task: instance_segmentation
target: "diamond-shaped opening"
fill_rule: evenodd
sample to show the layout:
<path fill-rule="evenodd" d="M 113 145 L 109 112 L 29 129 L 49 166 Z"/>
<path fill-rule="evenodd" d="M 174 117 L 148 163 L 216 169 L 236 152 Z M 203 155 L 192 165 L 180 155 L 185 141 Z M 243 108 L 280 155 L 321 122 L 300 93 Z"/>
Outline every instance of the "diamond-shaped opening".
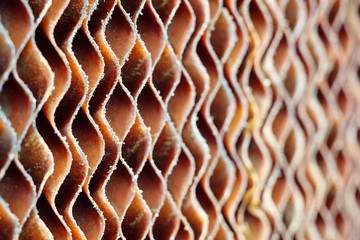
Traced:
<path fill-rule="evenodd" d="M 267 31 L 267 23 L 265 18 L 256 1 L 251 1 L 249 5 L 249 13 L 252 23 L 253 23 L 256 30 L 260 37 L 260 38 L 264 39 Z"/>
<path fill-rule="evenodd" d="M 5 0 L 0 2 L 0 20 L 3 25 L 7 30 L 12 41 L 17 51 L 29 32 L 30 32 L 32 23 L 30 18 L 30 14 L 29 14 L 21 0 Z"/>
<path fill-rule="evenodd" d="M 33 209 L 22 227 L 20 234 L 19 239 L 50 239 L 54 237 L 43 221 L 39 216 L 37 211 Z"/>
<path fill-rule="evenodd" d="M 277 208 L 279 208 L 283 201 L 283 199 L 288 188 L 285 177 L 283 173 L 281 173 L 274 186 L 272 192 L 272 198 Z"/>
<path fill-rule="evenodd" d="M 351 38 L 350 38 L 346 28 L 345 25 L 342 25 L 338 34 L 340 42 L 342 46 L 342 48 L 346 51 L 348 50 L 350 46 L 349 46 L 351 42 Z"/>
<path fill-rule="evenodd" d="M 316 155 L 316 160 L 317 164 L 319 167 L 323 175 L 323 176 L 327 176 L 328 171 L 326 161 L 323 156 L 321 152 L 318 152 Z"/>
<path fill-rule="evenodd" d="M 335 199 L 336 195 L 336 190 L 334 185 L 332 185 L 329 190 L 328 194 L 327 194 L 325 203 L 327 208 L 330 210 L 333 208 L 331 207 L 336 207 Z"/>
<path fill-rule="evenodd" d="M 106 27 L 105 33 L 106 39 L 110 46 L 112 50 L 118 59 L 121 65 L 125 60 L 125 56 L 131 49 L 135 40 L 134 32 L 125 16 L 118 6 L 116 6 Z"/>
<path fill-rule="evenodd" d="M 337 128 L 336 124 L 334 125 L 333 125 L 330 132 L 329 132 L 327 136 L 327 140 L 326 143 L 329 149 L 331 149 L 334 145 L 336 141 L 338 133 L 337 135 Z"/>
<path fill-rule="evenodd" d="M 50 150 L 53 158 L 54 164 L 54 170 L 46 182 L 43 192 L 47 197 L 54 196 L 57 192 L 57 190 L 70 169 L 71 161 L 71 157 L 69 153 L 68 153 L 64 144 L 60 139 L 55 133 L 53 128 L 45 116 L 42 111 L 37 115 L 36 121 L 37 127 L 40 134 L 44 140 L 47 146 Z"/>
<path fill-rule="evenodd" d="M 143 197 L 150 209 L 153 214 L 156 212 L 162 203 L 164 199 L 164 196 L 165 188 L 162 183 L 161 180 L 151 165 L 149 161 L 146 161 L 144 167 L 140 173 L 139 172 L 138 183 L 139 187 L 142 191 L 142 193 Z"/>
<path fill-rule="evenodd" d="M 45 57 L 47 62 L 50 66 L 51 70 L 54 74 L 54 88 L 51 93 L 51 95 L 44 105 L 44 113 L 48 113 L 54 111 L 54 109 L 61 100 L 69 84 L 68 78 L 70 73 L 68 71 L 63 61 L 58 54 L 54 47 L 45 34 L 42 28 L 38 27 L 35 33 L 35 38 L 37 46 L 41 52 L 41 55 Z"/>
<path fill-rule="evenodd" d="M 40 218 L 43 220 L 46 226 L 50 231 L 54 238 L 55 239 L 71 239 L 70 234 L 65 227 L 58 217 L 55 213 L 54 210 L 44 195 L 41 195 L 37 201 L 36 208 L 38 209 Z"/>
<path fill-rule="evenodd" d="M 337 214 L 336 219 L 336 226 L 339 232 L 344 239 L 348 239 L 348 238 L 353 226 L 352 227 L 352 223 L 349 220 L 349 218 L 345 216 L 341 213 L 341 212 Z"/>
<path fill-rule="evenodd" d="M 299 11 L 298 5 L 296 1 L 297 0 L 290 0 L 287 4 L 285 11 L 286 18 L 288 22 L 289 27 L 290 27 L 293 31 L 297 23 Z"/>
<path fill-rule="evenodd" d="M 91 92 L 95 89 L 100 79 L 104 69 L 104 64 L 101 60 L 99 54 L 91 43 L 84 31 L 80 30 L 76 32 L 72 45 L 72 49 L 74 52 L 76 58 L 85 74 L 87 75 L 88 85 L 87 98 Z"/>
<path fill-rule="evenodd" d="M 285 104 L 284 103 L 277 113 L 272 125 L 272 131 L 277 140 L 279 140 L 281 137 L 284 130 L 284 126 L 286 125 L 288 120 L 287 121 L 288 116 L 287 109 Z"/>
<path fill-rule="evenodd" d="M 53 81 L 50 67 L 46 62 L 46 61 L 41 55 L 39 51 L 34 44 L 32 40 L 29 40 L 25 47 L 21 53 L 17 62 L 17 71 L 19 75 L 20 79 L 24 81 L 32 92 L 37 103 L 41 102 L 46 95 L 50 93 L 51 89 L 50 88 Z"/>
<path fill-rule="evenodd" d="M 294 202 L 293 198 L 290 198 L 285 207 L 282 218 L 283 222 L 287 228 L 288 228 L 293 221 L 294 219 L 294 213 L 295 209 Z"/>
<path fill-rule="evenodd" d="M 227 10 L 223 9 L 215 24 L 214 28 L 211 33 L 210 41 L 213 48 L 219 59 L 222 59 L 224 55 L 227 51 L 229 47 L 233 42 L 235 38 L 236 38 L 234 29 L 235 27 L 230 15 L 229 14 Z"/>
<path fill-rule="evenodd" d="M 0 94 L 0 105 L 6 116 L 10 121 L 18 137 L 21 135 L 27 123 L 31 116 L 32 112 L 33 105 L 31 101 L 31 97 L 28 95 L 14 78 L 12 74 L 11 74 L 8 79 L 3 86 L 3 88 Z"/>
<path fill-rule="evenodd" d="M 194 27 L 195 23 L 195 18 L 192 13 L 189 6 L 184 2 L 182 1 L 173 18 L 168 28 L 167 33 L 170 42 L 175 52 L 178 56 L 181 55 L 190 37 Z"/>
<path fill-rule="evenodd" d="M 0 182 L 0 195 L 4 200 L 4 201 L 8 203 L 10 211 L 18 218 L 21 223 L 26 216 L 33 202 L 35 195 L 33 188 L 33 186 L 29 181 L 18 168 L 13 161 L 9 166 Z"/>
<path fill-rule="evenodd" d="M 15 133 L 9 125 L 9 123 L 4 119 L 2 114 L 0 114 L 0 143 L 1 141 L 0 148 L 0 170 L 3 170 L 3 167 L 10 161 L 11 161 L 9 154 L 14 150 L 15 140 L 16 142 L 16 137 Z"/>
<path fill-rule="evenodd" d="M 259 174 L 260 174 L 265 170 L 264 167 L 265 160 L 262 152 L 261 151 L 261 150 L 253 137 L 252 136 L 248 146 L 248 155 L 251 162 L 254 167 Z"/>
<path fill-rule="evenodd" d="M 349 177 L 350 171 L 350 170 L 352 167 L 352 163 L 347 160 L 344 155 L 342 151 L 340 151 L 337 157 L 337 166 L 339 170 L 339 171 L 345 180 Z"/>
<path fill-rule="evenodd" d="M 139 34 L 141 38 L 144 42 L 147 49 L 150 52 L 152 61 L 155 61 L 158 57 L 163 47 L 165 41 L 163 32 L 160 25 L 157 21 L 157 13 L 153 12 L 149 5 L 149 1 L 146 1 L 145 5 L 141 12 L 137 21 L 137 29 Z"/>
<path fill-rule="evenodd" d="M 318 229 L 318 230 L 322 237 L 325 237 L 326 229 L 326 224 L 323 218 L 320 213 L 318 213 L 315 221 L 316 226 Z"/>
<path fill-rule="evenodd" d="M 284 80 L 284 85 L 290 97 L 293 97 L 297 89 L 298 81 L 298 77 L 297 79 L 298 73 L 298 72 L 293 65 L 291 65 L 289 71 L 288 71 L 285 79 Z"/>
<path fill-rule="evenodd" d="M 252 90 L 252 94 L 255 98 L 257 102 L 257 103 L 261 105 L 263 102 L 263 98 L 264 98 L 266 93 L 264 88 L 260 80 L 254 70 L 253 68 L 249 77 L 249 86 Z"/>
<path fill-rule="evenodd" d="M 285 35 L 283 35 L 276 49 L 273 59 L 277 72 L 280 73 L 284 65 L 284 64 L 288 58 L 288 54 L 289 50 L 288 41 Z"/>
<path fill-rule="evenodd" d="M 160 169 L 164 177 L 165 176 L 166 176 L 174 160 L 175 162 L 177 157 L 180 151 L 180 144 L 176 137 L 172 131 L 171 127 L 167 124 L 166 123 L 161 133 L 158 138 L 153 150 L 153 158 L 156 165 L 158 169 Z"/>
<path fill-rule="evenodd" d="M 13 45 L 9 37 L 8 38 L 8 34 L 3 27 L 0 27 L 0 56 L 2 56 L 2 63 L 0 66 L 0 86 L 4 83 L 2 82 L 6 80 L 3 78 L 7 76 L 4 76 L 4 74 L 7 70 L 9 70 L 11 63 L 13 59 L 14 51 L 15 49 L 11 46 Z"/>
<path fill-rule="evenodd" d="M 306 177 L 308 180 L 310 184 L 312 190 L 315 191 L 317 189 L 318 185 L 316 182 L 316 178 L 313 175 L 311 170 L 310 169 L 310 165 L 307 165 L 306 172 L 305 171 Z"/>
<path fill-rule="evenodd" d="M 174 207 L 168 199 L 169 198 L 165 198 L 165 200 L 163 206 L 162 206 L 158 216 L 153 226 L 153 234 L 155 239 L 169 239 L 173 238 L 180 224 L 180 219 L 177 212 Z"/>
<path fill-rule="evenodd" d="M 146 126 L 150 128 L 150 132 L 153 138 L 155 134 L 157 134 L 162 126 L 164 121 L 165 115 L 164 111 L 158 99 L 157 99 L 153 90 L 150 86 L 149 84 L 146 84 L 140 95 L 138 99 L 138 107 L 140 114 L 142 117 Z"/>
<path fill-rule="evenodd" d="M 135 108 L 127 95 L 120 85 L 121 84 L 117 84 L 108 101 L 106 107 L 106 118 L 109 124 L 119 139 L 121 141 L 122 141 L 126 133 L 130 127 L 136 115 Z"/>
<path fill-rule="evenodd" d="M 80 147 L 87 157 L 88 164 L 89 164 L 90 169 L 91 173 L 97 165 L 100 160 L 103 153 L 103 142 L 101 141 L 101 137 L 92 124 L 83 110 L 84 109 L 79 109 L 79 110 L 73 122 L 72 127 L 72 132 L 74 136 L 77 140 Z"/>
<path fill-rule="evenodd" d="M 134 124 L 125 138 L 123 147 L 122 148 L 122 156 L 127 164 L 131 167 L 134 173 L 137 174 L 142 164 L 146 159 L 148 151 L 150 144 L 150 140 L 143 125 L 142 126 L 137 118 Z"/>
<path fill-rule="evenodd" d="M 286 158 L 289 163 L 291 163 L 294 155 L 296 151 L 296 139 L 295 134 L 293 130 L 291 130 L 291 131 L 287 138 L 285 142 L 284 149 L 284 153 Z"/>
<path fill-rule="evenodd" d="M 170 15 L 174 10 L 174 9 L 176 6 L 180 1 L 180 0 L 157 0 L 151 0 L 152 4 L 156 11 L 159 16 L 164 24 L 164 25 L 168 25 L 167 24 L 170 19 Z"/>
<path fill-rule="evenodd" d="M 225 192 L 228 190 L 231 178 L 231 174 L 232 176 L 233 172 L 231 169 L 232 165 L 231 167 L 223 158 L 224 157 L 220 157 L 217 162 L 209 181 L 211 190 L 219 202 L 223 200 Z"/>
<path fill-rule="evenodd" d="M 110 203 L 113 207 L 117 215 L 121 219 L 125 213 L 126 210 L 130 204 L 134 195 L 134 183 L 132 177 L 124 165 L 120 161 L 117 165 L 117 167 L 112 174 L 105 188 L 105 194 Z"/>
<path fill-rule="evenodd" d="M 336 59 L 334 62 L 334 64 L 329 75 L 327 79 L 329 87 L 330 87 L 331 89 L 334 84 L 336 79 L 337 79 L 339 71 L 339 61 Z"/>
<path fill-rule="evenodd" d="M 143 4 L 144 0 L 134 0 L 130 1 L 126 0 L 120 0 L 120 3 L 127 13 L 131 15 L 129 16 L 134 20 L 136 16 L 142 9 Z"/>
<path fill-rule="evenodd" d="M 80 0 L 78 1 L 70 1 L 56 24 L 53 34 L 54 34 L 54 37 L 57 44 L 60 48 L 67 47 L 67 41 L 75 29 L 77 24 L 81 17 L 81 16 L 86 8 L 86 1 L 84 0 Z"/>
<path fill-rule="evenodd" d="M 36 129 L 35 130 L 32 125 L 28 130 L 21 144 L 21 149 L 18 156 L 26 172 L 31 176 L 34 183 L 36 187 L 37 192 L 41 190 L 40 187 L 46 180 L 53 170 L 53 166 L 54 166 L 52 153 Z"/>
<path fill-rule="evenodd" d="M 194 102 L 195 95 L 194 91 L 192 87 L 189 83 L 187 79 L 184 75 L 181 75 L 181 79 L 180 82 L 176 88 L 174 92 L 174 96 L 169 100 L 168 107 L 168 111 L 170 116 L 173 121 L 176 128 L 179 132 L 180 129 L 183 125 L 186 118 L 189 113 Z"/>
<path fill-rule="evenodd" d="M 169 95 L 173 90 L 175 83 L 180 77 L 180 67 L 176 61 L 176 57 L 172 53 L 168 47 L 166 46 L 153 72 L 153 83 L 156 89 L 160 91 L 159 94 L 162 98 L 164 102 L 165 102 Z"/>
<path fill-rule="evenodd" d="M 138 40 L 137 40 L 132 50 L 128 59 L 123 66 L 121 75 L 123 83 L 134 97 L 137 94 L 140 88 L 143 84 L 146 76 L 150 68 L 150 56 L 145 54 L 146 53 L 141 45 Z"/>
<path fill-rule="evenodd" d="M 343 90 L 344 89 L 341 89 L 338 94 L 338 103 L 342 112 L 345 113 L 346 113 L 346 112 L 348 108 L 348 101 L 347 96 Z"/>
<path fill-rule="evenodd" d="M 77 197 L 72 209 L 74 218 L 77 224 L 85 235 L 87 239 L 100 239 L 104 230 L 104 225 L 105 225 L 104 221 L 83 190 Z"/>
<path fill-rule="evenodd" d="M 188 189 L 189 182 L 190 182 L 193 176 L 193 173 L 194 167 L 187 155 L 182 151 L 178 158 L 177 162 L 168 178 L 167 185 L 168 185 L 168 189 L 173 197 L 177 205 L 180 206 L 182 198 L 184 197 L 186 192 Z"/>
<path fill-rule="evenodd" d="M 189 196 L 189 193 L 186 198 L 185 196 L 184 203 L 182 206 L 182 212 L 185 217 L 189 223 L 194 233 L 194 239 L 199 239 L 199 238 L 204 231 L 208 229 L 208 224 L 206 224 L 206 214 L 205 216 L 203 210 L 200 205 L 194 203 L 193 197 Z"/>
<path fill-rule="evenodd" d="M 213 122 L 217 128 L 219 132 L 221 132 L 230 116 L 232 116 L 234 108 L 233 107 L 233 103 L 232 94 L 229 89 L 227 89 L 222 85 L 221 85 L 212 102 L 210 108 L 210 114 L 213 119 Z"/>
<path fill-rule="evenodd" d="M 137 192 L 131 204 L 127 210 L 124 218 L 122 224 L 122 231 L 126 239 L 143 239 L 147 232 L 150 224 L 151 217 L 151 213 L 149 209 L 144 204 L 140 199 L 140 197 Z"/>

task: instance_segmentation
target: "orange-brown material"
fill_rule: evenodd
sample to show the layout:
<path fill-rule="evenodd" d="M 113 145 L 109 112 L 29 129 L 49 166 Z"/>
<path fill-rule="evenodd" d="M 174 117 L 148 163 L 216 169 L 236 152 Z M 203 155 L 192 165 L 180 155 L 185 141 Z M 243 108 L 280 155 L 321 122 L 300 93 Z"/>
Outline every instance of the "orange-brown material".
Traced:
<path fill-rule="evenodd" d="M 0 239 L 220 239 L 359 239 L 360 233 L 360 0 L 63 0 L 0 0 Z"/>

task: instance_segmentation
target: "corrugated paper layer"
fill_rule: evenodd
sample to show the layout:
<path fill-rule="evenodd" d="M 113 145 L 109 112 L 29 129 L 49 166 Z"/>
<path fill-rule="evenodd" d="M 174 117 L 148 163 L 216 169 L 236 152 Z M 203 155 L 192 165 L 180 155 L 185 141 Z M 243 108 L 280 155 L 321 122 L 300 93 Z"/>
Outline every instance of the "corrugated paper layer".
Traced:
<path fill-rule="evenodd" d="M 360 1 L 356 0 L 0 0 L 0 239 L 130 239 L 360 239 Z"/>

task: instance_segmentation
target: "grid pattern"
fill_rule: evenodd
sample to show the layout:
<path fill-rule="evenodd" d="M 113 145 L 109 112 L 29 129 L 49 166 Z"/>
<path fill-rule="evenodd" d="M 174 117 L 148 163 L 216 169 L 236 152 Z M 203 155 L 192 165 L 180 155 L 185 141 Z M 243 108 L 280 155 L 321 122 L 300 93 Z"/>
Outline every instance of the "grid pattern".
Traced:
<path fill-rule="evenodd" d="M 357 239 L 360 234 L 360 0 L 46 0 L 0 0 L 0 239 Z"/>

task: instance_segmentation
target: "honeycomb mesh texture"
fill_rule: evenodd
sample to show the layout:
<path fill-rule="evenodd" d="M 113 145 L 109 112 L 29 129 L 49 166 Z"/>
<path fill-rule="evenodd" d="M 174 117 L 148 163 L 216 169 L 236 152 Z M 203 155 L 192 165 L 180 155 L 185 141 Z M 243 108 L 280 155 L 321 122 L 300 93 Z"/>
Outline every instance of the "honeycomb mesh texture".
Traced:
<path fill-rule="evenodd" d="M 275 239 L 358 239 L 360 234 L 360 0 L 49 0 L 0 0 L 0 239 Z"/>

